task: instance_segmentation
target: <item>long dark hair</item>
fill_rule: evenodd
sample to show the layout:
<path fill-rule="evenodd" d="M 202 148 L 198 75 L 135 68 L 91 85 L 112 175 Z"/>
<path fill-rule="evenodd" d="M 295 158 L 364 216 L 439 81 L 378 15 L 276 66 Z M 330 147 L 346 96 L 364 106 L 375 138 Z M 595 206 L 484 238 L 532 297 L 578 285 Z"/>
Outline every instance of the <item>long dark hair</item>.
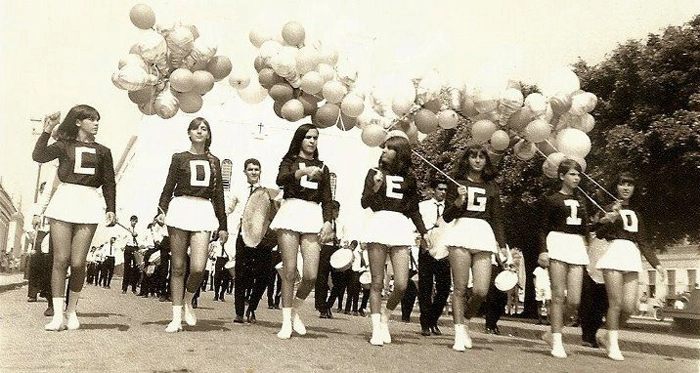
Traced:
<path fill-rule="evenodd" d="M 409 142 L 406 138 L 398 136 L 394 136 L 387 139 L 382 146 L 395 151 L 395 156 L 393 162 L 390 164 L 383 164 L 380 155 L 379 166 L 380 169 L 390 174 L 405 176 L 409 171 L 412 164 L 411 155 L 411 147 Z"/>
<path fill-rule="evenodd" d="M 197 117 L 192 120 L 189 125 L 187 131 L 193 130 L 198 128 L 200 124 L 205 124 L 209 133 L 209 137 L 205 140 L 205 151 L 208 152 L 212 142 L 212 134 L 211 127 L 208 121 L 205 119 L 201 117 Z"/>
<path fill-rule="evenodd" d="M 289 148 L 287 152 L 283 157 L 283 159 L 288 160 L 297 157 L 301 149 L 302 142 L 309 131 L 315 129 L 318 131 L 318 129 L 314 124 L 306 123 L 308 124 L 303 124 L 298 127 L 295 132 L 290 143 Z M 316 148 L 313 155 L 313 159 L 318 159 L 319 155 L 318 153 L 318 149 Z"/>
<path fill-rule="evenodd" d="M 486 162 L 481 174 L 483 181 L 488 182 L 494 179 L 496 175 L 496 170 L 489 156 L 488 152 L 484 146 L 475 144 L 468 147 L 460 158 L 455 171 L 454 174 L 455 179 L 466 178 L 471 168 L 469 164 L 469 157 L 474 156 L 478 156 L 479 154 L 483 154 L 486 160 Z"/>
<path fill-rule="evenodd" d="M 640 196 L 640 191 L 638 191 L 638 186 L 635 178 L 632 173 L 626 171 L 619 174 L 613 181 L 609 186 L 608 191 L 617 197 L 619 197 L 617 194 L 617 186 L 623 183 L 629 183 L 635 187 L 635 189 L 631 196 L 629 200 L 630 205 L 633 205 L 637 201 L 639 194 Z"/>
<path fill-rule="evenodd" d="M 62 122 L 57 129 L 57 138 L 61 140 L 76 140 L 79 130 L 79 126 L 75 125 L 77 121 L 81 121 L 85 119 L 91 119 L 96 121 L 100 121 L 100 113 L 94 108 L 85 104 L 80 104 L 71 108 Z"/>

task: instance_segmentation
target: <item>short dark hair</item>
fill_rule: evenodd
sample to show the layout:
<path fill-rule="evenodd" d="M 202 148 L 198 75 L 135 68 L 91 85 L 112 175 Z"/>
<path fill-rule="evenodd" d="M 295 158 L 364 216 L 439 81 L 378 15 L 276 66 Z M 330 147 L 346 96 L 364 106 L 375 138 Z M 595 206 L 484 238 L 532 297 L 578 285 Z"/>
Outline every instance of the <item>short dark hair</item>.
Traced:
<path fill-rule="evenodd" d="M 561 161 L 558 167 L 557 174 L 557 176 L 568 173 L 570 170 L 574 169 L 580 173 L 583 172 L 582 167 L 578 162 L 573 159 L 569 158 L 568 158 Z"/>
<path fill-rule="evenodd" d="M 334 209 L 339 210 L 340 208 L 340 203 L 336 200 L 332 200 L 331 203 L 331 208 Z"/>
<path fill-rule="evenodd" d="M 138 217 L 136 215 L 132 215 L 130 218 L 130 220 L 138 220 Z"/>
<path fill-rule="evenodd" d="M 444 184 L 447 185 L 447 184 L 446 180 L 439 178 L 435 178 L 430 181 L 430 187 L 434 189 L 436 189 L 440 184 Z"/>
<path fill-rule="evenodd" d="M 257 165 L 260 169 L 261 167 L 260 161 L 255 158 L 249 158 L 244 161 L 244 171 L 246 170 L 248 165 L 250 164 Z"/>

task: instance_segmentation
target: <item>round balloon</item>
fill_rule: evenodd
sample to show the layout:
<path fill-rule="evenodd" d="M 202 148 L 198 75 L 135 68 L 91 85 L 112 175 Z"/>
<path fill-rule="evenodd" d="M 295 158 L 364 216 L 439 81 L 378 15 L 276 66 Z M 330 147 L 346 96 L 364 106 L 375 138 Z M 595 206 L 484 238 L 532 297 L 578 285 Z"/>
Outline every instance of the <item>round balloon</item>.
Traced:
<path fill-rule="evenodd" d="M 449 109 L 447 110 L 443 110 L 438 113 L 438 123 L 441 128 L 446 129 L 451 129 L 456 127 L 459 121 L 459 117 L 455 111 Z"/>
<path fill-rule="evenodd" d="M 233 69 L 229 77 L 229 82 L 233 88 L 238 89 L 243 89 L 247 87 L 250 83 L 250 75 L 246 72 L 241 69 Z"/>
<path fill-rule="evenodd" d="M 578 129 L 586 133 L 590 132 L 594 128 L 595 120 L 593 116 L 588 113 L 583 114 L 583 115 L 573 118 L 570 123 L 570 127 L 573 128 Z"/>
<path fill-rule="evenodd" d="M 555 152 L 547 156 L 546 160 L 543 163 L 542 170 L 545 175 L 550 178 L 558 178 L 558 170 L 559 164 L 567 157 L 563 153 Z"/>
<path fill-rule="evenodd" d="M 554 114 L 559 115 L 566 113 L 570 109 L 572 104 L 572 100 L 570 96 L 566 94 L 560 92 L 555 95 L 549 98 L 549 103 Z"/>
<path fill-rule="evenodd" d="M 527 140 L 534 143 L 538 143 L 544 141 L 550 136 L 551 132 L 551 127 L 549 123 L 545 121 L 540 119 L 536 119 L 527 125 L 524 130 L 524 135 Z"/>
<path fill-rule="evenodd" d="M 148 5 L 142 4 L 138 4 L 131 8 L 129 15 L 131 21 L 137 28 L 146 30 L 152 28 L 155 24 L 156 21 L 154 12 Z"/>
<path fill-rule="evenodd" d="M 339 129 L 343 131 L 348 131 L 355 127 L 357 123 L 357 118 L 355 117 L 351 117 L 342 113 L 342 108 L 340 118 L 336 126 Z"/>
<path fill-rule="evenodd" d="M 435 113 L 430 110 L 426 109 L 420 109 L 416 114 L 414 118 L 415 124 L 418 130 L 419 131 L 424 134 L 428 134 L 433 132 L 437 129 L 439 125 L 439 121 L 438 117 Z"/>
<path fill-rule="evenodd" d="M 323 88 L 325 81 L 321 74 L 316 71 L 310 71 L 301 77 L 301 83 L 300 87 L 303 91 L 308 93 L 314 95 L 320 92 Z"/>
<path fill-rule="evenodd" d="M 325 83 L 322 89 L 322 94 L 327 102 L 335 104 L 340 103 L 347 93 L 347 88 L 342 83 L 332 80 Z"/>
<path fill-rule="evenodd" d="M 364 103 L 363 99 L 354 94 L 348 94 L 342 101 L 341 106 L 341 110 L 346 116 L 355 117 L 359 116 L 364 110 Z"/>
<path fill-rule="evenodd" d="M 308 72 L 316 69 L 319 62 L 319 58 L 318 53 L 314 47 L 310 46 L 305 46 L 300 48 L 296 55 L 296 70 L 302 75 Z"/>
<path fill-rule="evenodd" d="M 484 143 L 490 140 L 492 136 L 498 128 L 496 124 L 489 120 L 479 120 L 473 124 L 471 129 L 472 137 L 477 143 Z"/>
<path fill-rule="evenodd" d="M 186 113 L 194 113 L 198 111 L 202 108 L 203 104 L 202 98 L 200 94 L 196 92 L 189 92 L 178 95 L 178 100 L 181 110 Z"/>
<path fill-rule="evenodd" d="M 256 25 L 250 30 L 249 35 L 249 40 L 256 48 L 260 48 L 263 44 L 265 42 L 273 39 L 272 34 L 268 32 L 267 28 L 262 25 Z"/>
<path fill-rule="evenodd" d="M 591 149 L 591 143 L 590 139 L 586 133 L 578 129 L 572 128 L 567 128 L 560 130 L 556 136 L 556 144 L 559 152 L 561 152 L 568 156 L 574 156 L 583 157 L 587 156 Z"/>
<path fill-rule="evenodd" d="M 327 128 L 335 125 L 337 121 L 340 114 L 340 108 L 336 105 L 331 103 L 327 103 L 319 108 L 314 116 L 314 123 L 320 128 Z"/>
<path fill-rule="evenodd" d="M 497 130 L 492 134 L 490 141 L 491 146 L 497 151 L 502 151 L 508 148 L 510 142 L 510 138 L 507 132 L 501 130 Z"/>
<path fill-rule="evenodd" d="M 272 68 L 264 68 L 258 72 L 258 80 L 261 86 L 266 89 L 270 89 L 276 84 L 285 82 L 284 78 L 275 73 Z"/>
<path fill-rule="evenodd" d="M 222 80 L 224 78 L 229 75 L 232 70 L 232 64 L 229 58 L 225 56 L 214 56 L 209 61 L 207 65 L 207 69 L 212 75 L 216 81 Z"/>
<path fill-rule="evenodd" d="M 300 23 L 293 21 L 287 23 L 283 26 L 282 33 L 283 38 L 286 43 L 292 46 L 299 46 L 303 45 L 305 37 L 305 32 L 304 28 Z"/>
<path fill-rule="evenodd" d="M 291 99 L 284 104 L 281 109 L 281 113 L 283 118 L 291 122 L 296 122 L 304 117 L 304 107 L 300 100 L 295 99 Z"/>
<path fill-rule="evenodd" d="M 177 98 L 173 94 L 170 89 L 166 88 L 159 94 L 157 96 L 154 103 L 154 107 L 157 115 L 163 119 L 167 119 L 171 118 L 175 116 L 179 110 L 179 103 Z"/>
<path fill-rule="evenodd" d="M 118 64 L 118 69 L 120 69 L 124 66 L 128 64 L 134 64 L 146 71 L 149 71 L 149 68 L 141 56 L 137 54 L 133 53 L 129 53 L 129 54 L 122 58 L 120 60 Z"/>
<path fill-rule="evenodd" d="M 132 91 L 128 93 L 129 99 L 136 104 L 142 104 L 148 102 L 152 100 L 155 93 L 155 86 L 148 86 L 144 88 L 136 91 Z"/>
<path fill-rule="evenodd" d="M 384 142 L 386 134 L 385 130 L 379 125 L 375 124 L 369 124 L 362 129 L 361 139 L 367 146 L 374 147 L 380 146 Z"/>
<path fill-rule="evenodd" d="M 182 93 L 191 91 L 193 88 L 195 83 L 193 73 L 189 69 L 185 68 L 178 68 L 173 71 L 170 75 L 170 86 L 175 90 Z"/>
<path fill-rule="evenodd" d="M 311 115 L 316 113 L 318 109 L 318 100 L 313 96 L 307 94 L 303 94 L 298 97 L 298 100 L 302 103 L 304 110 L 304 116 Z"/>
<path fill-rule="evenodd" d="M 240 98 L 245 102 L 249 104 L 257 104 L 263 101 L 268 94 L 267 90 L 260 85 L 260 84 L 256 82 L 252 82 L 249 86 L 243 89 L 237 91 Z"/>
<path fill-rule="evenodd" d="M 294 95 L 294 90 L 289 84 L 285 83 L 277 83 L 270 88 L 269 93 L 270 96 L 273 100 L 284 103 L 292 99 Z"/>

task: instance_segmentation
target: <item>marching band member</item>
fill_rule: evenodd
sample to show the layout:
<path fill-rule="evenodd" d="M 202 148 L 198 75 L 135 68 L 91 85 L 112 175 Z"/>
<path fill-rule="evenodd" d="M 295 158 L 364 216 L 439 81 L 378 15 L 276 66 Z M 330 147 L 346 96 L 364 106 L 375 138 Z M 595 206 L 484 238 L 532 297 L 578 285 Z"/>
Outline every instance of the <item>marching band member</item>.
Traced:
<path fill-rule="evenodd" d="M 161 193 L 156 220 L 167 225 L 171 252 L 171 291 L 173 310 L 173 318 L 165 330 L 169 333 L 182 331 L 182 312 L 184 307 L 185 322 L 191 326 L 196 325 L 197 320 L 192 307 L 192 300 L 202 281 L 203 272 L 208 258 L 209 240 L 212 231 L 218 231 L 218 237 L 224 244 L 228 237 L 220 164 L 220 160 L 209 152 L 212 139 L 210 124 L 203 118 L 197 117 L 190 122 L 187 130 L 191 145 L 190 150 L 173 154 L 165 185 Z M 185 272 L 188 246 L 191 252 L 189 261 L 190 271 L 185 288 Z"/>
<path fill-rule="evenodd" d="M 401 301 L 409 276 L 410 246 L 415 243 L 414 231 L 417 229 L 421 236 L 421 247 L 429 246 L 425 236 L 427 232 L 418 208 L 419 196 L 416 181 L 411 168 L 411 151 L 407 136 L 401 131 L 390 131 L 383 145 L 378 168 L 370 169 L 366 175 L 361 201 L 361 206 L 372 210 L 366 222 L 363 241 L 368 249 L 372 280 L 370 294 L 370 302 L 372 329 L 370 344 L 380 346 L 391 341 L 388 325 L 392 312 Z M 385 308 L 381 306 L 381 298 L 387 253 L 390 258 L 394 273 L 394 289 L 388 299 Z"/>
<path fill-rule="evenodd" d="M 452 301 L 455 335 L 454 350 L 461 351 L 472 347 L 472 341 L 468 333 L 470 320 L 477 312 L 488 292 L 491 279 L 491 255 L 498 252 L 498 248 L 505 248 L 505 239 L 500 198 L 500 191 L 493 180 L 495 171 L 485 148 L 480 145 L 473 145 L 466 150 L 460 160 L 456 170 L 455 177 L 460 186 L 452 184 L 448 188 L 446 208 L 443 217 L 447 224 L 443 229 L 442 241 L 449 249 L 448 255 L 452 272 L 454 287 Z M 470 279 L 470 268 L 472 273 L 473 288 L 465 309 L 465 296 Z"/>
<path fill-rule="evenodd" d="M 281 161 L 276 182 L 283 190 L 283 202 L 269 228 L 277 231 L 278 245 L 281 251 L 283 264 L 282 285 L 282 312 L 283 320 L 281 329 L 276 336 L 281 339 L 289 339 L 293 330 L 302 335 L 306 334 L 306 329 L 297 312 L 313 288 L 317 276 L 320 248 L 320 242 L 327 242 L 332 239 L 331 212 L 332 195 L 331 191 L 329 170 L 319 158 L 317 146 L 319 130 L 313 124 L 303 124 L 297 128 L 293 136 L 288 150 Z M 303 270 L 302 279 L 293 301 L 294 282 L 297 272 L 297 254 L 300 246 L 303 259 Z"/>
<path fill-rule="evenodd" d="M 565 321 L 577 312 L 579 306 L 584 267 L 590 262 L 587 252 L 588 226 L 588 216 L 585 202 L 576 191 L 581 179 L 582 168 L 575 160 L 565 159 L 560 164 L 557 171 L 562 186 L 557 192 L 543 197 L 542 202 L 542 228 L 540 234 L 540 253 L 537 262 L 543 267 L 549 267 L 552 295 L 550 318 L 551 326 L 551 331 L 544 334 L 543 338 L 551 347 L 551 355 L 558 358 L 567 358 L 562 341 L 562 329 Z"/>
<path fill-rule="evenodd" d="M 94 108 L 87 105 L 78 105 L 71 108 L 57 130 L 58 141 L 48 146 L 48 141 L 54 127 L 59 124 L 60 113 L 49 114 L 44 120 L 44 129 L 35 146 L 32 157 L 35 162 L 45 163 L 59 158 L 57 175 L 61 183 L 57 188 L 44 215 L 50 219 L 51 238 L 53 242 L 54 254 L 52 276 L 52 300 L 55 312 L 51 322 L 45 326 L 46 330 L 78 329 L 80 325 L 76 313 L 77 303 L 85 280 L 86 258 L 90 245 L 98 224 L 104 218 L 108 226 L 115 225 L 116 190 L 115 177 L 111 150 L 95 141 L 100 115 Z M 64 319 L 63 308 L 66 275 L 69 264 L 71 268 L 69 300 Z M 98 190 L 101 186 L 106 212 Z"/>
<path fill-rule="evenodd" d="M 599 260 L 595 268 L 602 270 L 609 303 L 606 317 L 607 335 L 599 338 L 598 343 L 606 348 L 609 358 L 616 360 L 625 360 L 619 348 L 618 339 L 619 329 L 636 309 L 636 304 L 638 297 L 638 275 L 642 270 L 642 266 L 640 252 L 657 271 L 663 280 L 665 273 L 654 251 L 646 245 L 645 231 L 643 221 L 638 213 L 638 206 L 632 199 L 635 189 L 635 178 L 629 173 L 625 172 L 618 176 L 613 188 L 619 200 L 605 207 L 606 212 L 598 221 L 596 233 L 597 237 L 605 239 L 610 242 L 605 252 Z"/>

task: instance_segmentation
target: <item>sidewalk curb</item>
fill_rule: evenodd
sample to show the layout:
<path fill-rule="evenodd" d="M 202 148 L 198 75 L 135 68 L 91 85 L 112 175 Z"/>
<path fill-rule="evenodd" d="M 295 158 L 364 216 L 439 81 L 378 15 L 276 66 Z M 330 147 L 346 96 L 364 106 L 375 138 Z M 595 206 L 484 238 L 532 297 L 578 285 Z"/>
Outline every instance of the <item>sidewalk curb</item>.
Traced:
<path fill-rule="evenodd" d="M 17 289 L 27 284 L 29 280 L 23 279 L 20 281 L 18 281 L 4 284 L 0 285 L 0 293 L 4 293 L 4 292 Z"/>

